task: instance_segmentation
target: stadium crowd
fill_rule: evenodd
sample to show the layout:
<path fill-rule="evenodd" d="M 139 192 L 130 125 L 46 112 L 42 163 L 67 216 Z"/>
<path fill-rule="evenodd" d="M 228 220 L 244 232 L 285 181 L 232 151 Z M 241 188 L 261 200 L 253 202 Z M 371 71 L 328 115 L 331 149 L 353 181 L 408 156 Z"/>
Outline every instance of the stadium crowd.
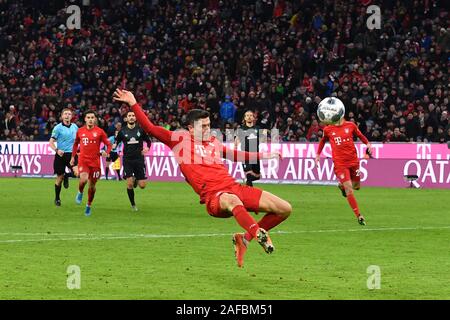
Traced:
<path fill-rule="evenodd" d="M 317 105 L 325 96 L 336 95 L 345 103 L 347 120 L 355 121 L 370 141 L 396 142 L 403 141 L 445 142 L 450 140 L 449 89 L 450 18 L 443 1 L 432 0 L 420 1 L 376 1 L 381 9 L 382 21 L 381 30 L 368 30 L 366 8 L 372 1 L 301 0 L 297 1 L 272 0 L 136 1 L 84 1 L 87 6 L 81 3 L 81 30 L 69 30 L 66 26 L 68 1 L 0 1 L 0 140 L 47 141 L 62 109 L 68 106 L 76 112 L 75 120 L 81 125 L 80 115 L 87 109 L 95 109 L 100 116 L 100 126 L 112 136 L 116 122 L 121 122 L 127 108 L 111 101 L 113 92 L 117 85 L 132 90 L 152 121 L 172 130 L 182 127 L 186 112 L 193 108 L 202 108 L 211 111 L 212 128 L 238 128 L 245 110 L 256 110 L 260 128 L 279 128 L 283 141 L 319 141 L 323 129 L 316 120 Z"/>

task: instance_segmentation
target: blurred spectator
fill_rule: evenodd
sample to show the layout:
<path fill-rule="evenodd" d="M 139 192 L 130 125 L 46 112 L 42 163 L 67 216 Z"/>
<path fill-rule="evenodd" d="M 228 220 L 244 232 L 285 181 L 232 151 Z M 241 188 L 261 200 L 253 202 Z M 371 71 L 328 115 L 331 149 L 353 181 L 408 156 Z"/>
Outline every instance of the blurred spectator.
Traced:
<path fill-rule="evenodd" d="M 321 129 L 322 129 L 317 120 L 313 120 L 311 125 L 307 132 L 306 139 L 309 141 L 318 141 L 318 134 Z"/>
<path fill-rule="evenodd" d="M 428 126 L 426 130 L 426 133 L 424 137 L 424 142 L 437 142 L 437 137 L 432 126 Z"/>
<path fill-rule="evenodd" d="M 366 26 L 366 8 L 370 1 L 288 1 L 284 0 L 228 1 L 202 0 L 194 2 L 170 0 L 166 1 L 90 1 L 90 8 L 83 8 L 82 30 L 69 30 L 65 27 L 66 15 L 63 2 L 20 1 L 0 1 L 0 140 L 46 140 L 64 107 L 74 108 L 76 123 L 81 124 L 80 114 L 87 109 L 96 109 L 101 118 L 98 124 L 110 132 L 117 122 L 121 122 L 127 109 L 111 101 L 113 90 L 119 86 L 132 90 L 152 120 L 172 130 L 180 128 L 186 113 L 193 108 L 204 108 L 211 112 L 211 125 L 224 128 L 221 124 L 228 123 L 230 128 L 237 128 L 240 113 L 249 108 L 258 113 L 257 124 L 266 129 L 279 128 L 283 141 L 317 141 L 321 134 L 315 115 L 318 103 L 325 97 L 333 94 L 342 99 L 346 107 L 346 118 L 359 124 L 360 128 L 371 140 L 388 142 L 405 137 L 409 141 L 447 141 L 450 122 L 448 114 L 450 34 L 448 8 L 441 0 L 397 2 L 382 0 L 376 3 L 383 9 L 382 30 L 368 30 Z M 224 96 L 229 96 L 228 100 L 220 104 Z"/>
<path fill-rule="evenodd" d="M 402 133 L 398 127 L 397 126 L 394 130 L 393 134 L 390 139 L 391 142 L 406 142 L 407 140 L 406 136 Z"/>
<path fill-rule="evenodd" d="M 416 137 L 421 135 L 421 131 L 420 124 L 418 118 L 413 115 L 413 113 L 409 113 L 407 117 L 406 125 L 406 135 L 409 141 L 413 141 Z"/>
<path fill-rule="evenodd" d="M 236 106 L 230 101 L 231 97 L 228 95 L 225 96 L 225 101 L 221 103 L 220 110 L 220 116 L 223 122 L 223 124 L 228 123 L 232 124 L 235 122 Z"/>

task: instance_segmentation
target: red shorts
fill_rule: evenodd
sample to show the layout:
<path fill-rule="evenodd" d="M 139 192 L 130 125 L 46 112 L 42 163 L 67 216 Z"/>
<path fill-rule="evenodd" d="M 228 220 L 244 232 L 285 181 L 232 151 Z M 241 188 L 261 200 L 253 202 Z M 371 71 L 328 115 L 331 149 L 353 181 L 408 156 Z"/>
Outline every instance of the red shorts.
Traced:
<path fill-rule="evenodd" d="M 334 171 L 337 178 L 340 182 L 341 183 L 343 183 L 347 181 L 356 182 L 360 183 L 360 174 L 359 165 L 355 165 L 357 166 L 343 167 L 335 167 Z"/>
<path fill-rule="evenodd" d="M 99 179 L 101 175 L 101 171 L 100 166 L 98 163 L 91 163 L 79 161 L 78 166 L 79 175 L 81 175 L 81 173 L 88 173 L 89 177 L 89 179 L 94 180 L 95 180 Z"/>
<path fill-rule="evenodd" d="M 215 217 L 222 218 L 227 218 L 232 216 L 232 213 L 220 209 L 220 195 L 224 193 L 228 193 L 236 195 L 242 202 L 245 208 L 249 211 L 258 212 L 259 210 L 259 204 L 262 193 L 261 189 L 244 185 L 241 185 L 236 183 L 236 184 L 218 192 L 211 193 L 207 195 L 205 201 L 208 214 Z"/>

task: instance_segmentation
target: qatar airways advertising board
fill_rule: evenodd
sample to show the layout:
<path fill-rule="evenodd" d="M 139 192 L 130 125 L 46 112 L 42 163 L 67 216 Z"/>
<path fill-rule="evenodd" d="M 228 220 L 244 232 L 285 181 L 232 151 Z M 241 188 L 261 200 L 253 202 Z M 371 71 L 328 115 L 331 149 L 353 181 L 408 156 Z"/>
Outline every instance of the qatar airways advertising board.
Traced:
<path fill-rule="evenodd" d="M 373 159 L 364 159 L 365 145 L 357 143 L 356 147 L 360 160 L 361 180 L 364 186 L 405 187 L 409 185 L 405 180 L 405 175 L 418 175 L 417 186 L 425 188 L 450 188 L 450 155 L 448 146 L 444 144 L 389 144 L 373 143 Z M 325 184 L 337 184 L 333 169 L 330 144 L 326 144 L 322 153 L 321 165 L 315 168 L 314 159 L 318 145 L 317 143 L 280 143 L 266 144 L 262 143 L 259 151 L 279 151 L 282 155 L 282 160 L 271 159 L 261 161 L 261 183 Z M 0 177 L 18 176 L 23 177 L 52 177 L 54 153 L 46 142 L 14 142 L 0 141 Z M 162 143 L 153 143 L 145 159 L 148 179 L 155 181 L 184 181 L 177 162 L 171 150 Z M 242 163 L 234 163 L 227 160 L 223 160 L 233 178 L 240 180 L 244 178 Z M 102 172 L 106 163 L 102 158 Z M 20 170 L 13 170 L 14 166 L 21 166 Z"/>

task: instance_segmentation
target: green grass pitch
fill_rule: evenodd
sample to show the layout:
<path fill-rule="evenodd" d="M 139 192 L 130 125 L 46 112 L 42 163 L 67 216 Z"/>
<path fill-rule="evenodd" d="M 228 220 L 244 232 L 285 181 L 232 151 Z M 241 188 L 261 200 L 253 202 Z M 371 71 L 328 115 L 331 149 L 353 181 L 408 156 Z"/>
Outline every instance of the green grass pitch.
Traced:
<path fill-rule="evenodd" d="M 124 182 L 99 181 L 91 217 L 84 217 L 84 207 L 74 204 L 78 181 L 72 179 L 69 190 L 62 189 L 62 208 L 53 206 L 54 188 L 52 179 L 10 179 L 2 178 L 0 182 L 0 299 L 285 299 L 450 299 L 450 250 L 450 231 L 449 190 L 364 188 L 355 194 L 362 212 L 367 218 L 367 227 L 359 226 L 347 203 L 336 187 L 287 185 L 259 185 L 264 189 L 289 201 L 294 208 L 291 217 L 270 233 L 276 249 L 272 255 L 266 255 L 257 243 L 250 244 L 243 269 L 237 268 L 230 236 L 241 229 L 234 219 L 219 219 L 210 217 L 199 203 L 198 197 L 186 183 L 164 183 L 150 182 L 146 190 L 136 190 L 136 199 L 140 212 L 131 212 Z M 80 289 L 69 290 L 67 268 L 71 265 L 80 266 Z M 372 276 L 369 266 L 378 266 L 380 271 L 380 289 L 368 289 L 368 279 Z"/>

